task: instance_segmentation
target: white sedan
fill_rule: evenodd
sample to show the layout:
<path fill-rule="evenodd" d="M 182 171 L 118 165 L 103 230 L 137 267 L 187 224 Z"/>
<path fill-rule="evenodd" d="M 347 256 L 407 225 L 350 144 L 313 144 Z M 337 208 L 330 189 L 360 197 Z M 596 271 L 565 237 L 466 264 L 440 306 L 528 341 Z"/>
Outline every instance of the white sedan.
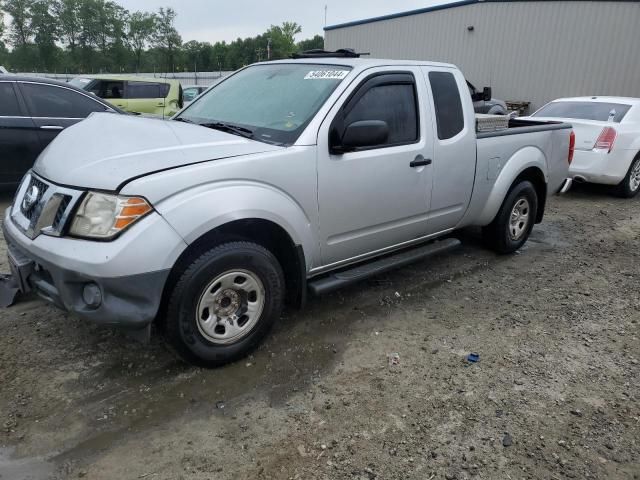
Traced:
<path fill-rule="evenodd" d="M 620 97 L 593 97 L 564 98 L 552 101 L 535 112 L 530 118 L 534 120 L 558 120 L 573 124 L 575 136 L 575 154 L 568 173 L 575 182 L 588 182 L 614 186 L 614 192 L 623 197 L 632 198 L 640 191 L 640 99 Z"/>

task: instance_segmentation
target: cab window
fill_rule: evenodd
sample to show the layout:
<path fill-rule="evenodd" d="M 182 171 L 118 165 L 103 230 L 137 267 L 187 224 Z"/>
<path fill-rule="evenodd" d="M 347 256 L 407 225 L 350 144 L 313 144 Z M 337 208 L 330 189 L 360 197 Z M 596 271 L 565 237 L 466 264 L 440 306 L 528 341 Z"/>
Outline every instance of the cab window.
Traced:
<path fill-rule="evenodd" d="M 464 129 L 464 116 L 459 89 L 455 78 L 453 74 L 449 72 L 441 72 L 433 71 L 429 73 L 429 79 L 433 95 L 438 137 L 441 141 L 454 137 Z"/>
<path fill-rule="evenodd" d="M 386 143 L 375 146 L 377 148 L 414 143 L 419 140 L 419 122 L 416 91 L 414 77 L 409 73 L 392 73 L 388 74 L 376 75 L 364 81 L 345 106 L 344 113 L 343 128 L 357 121 L 377 120 L 384 121 L 390 130 Z"/>

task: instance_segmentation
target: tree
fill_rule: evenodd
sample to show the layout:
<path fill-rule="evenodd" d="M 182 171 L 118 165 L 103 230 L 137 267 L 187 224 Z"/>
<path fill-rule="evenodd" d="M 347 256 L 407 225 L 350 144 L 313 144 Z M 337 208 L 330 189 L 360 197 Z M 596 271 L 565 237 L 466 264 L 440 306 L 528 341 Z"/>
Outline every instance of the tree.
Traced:
<path fill-rule="evenodd" d="M 145 49 L 151 40 L 155 30 L 157 18 L 156 20 L 156 14 L 138 11 L 130 15 L 126 27 L 126 37 L 128 45 L 135 57 L 135 64 L 136 72 L 140 72 L 141 61 L 142 55 Z"/>
<path fill-rule="evenodd" d="M 3 40 L 4 38 L 4 29 L 5 31 L 4 19 L 3 6 L 1 0 L 0 1 L 0 65 L 1 67 L 6 61 L 8 53 Z"/>
<path fill-rule="evenodd" d="M 160 8 L 156 17 L 155 31 L 152 37 L 154 46 L 160 50 L 163 54 L 167 71 L 173 71 L 175 67 L 175 61 L 176 53 L 182 43 L 182 38 L 174 27 L 174 22 L 177 15 L 175 11 L 170 8 Z"/>
<path fill-rule="evenodd" d="M 55 67 L 55 59 L 57 51 L 56 42 L 58 38 L 58 22 L 52 10 L 52 3 L 48 0 L 35 0 L 31 7 L 30 31 L 34 33 L 34 39 L 38 50 L 41 63 L 45 70 Z"/>
<path fill-rule="evenodd" d="M 56 17 L 59 29 L 60 40 L 68 45 L 73 57 L 77 46 L 81 28 L 79 17 L 79 13 L 81 0 L 55 0 L 53 6 L 53 10 Z"/>
<path fill-rule="evenodd" d="M 32 35 L 29 29 L 29 25 L 31 17 L 31 9 L 33 5 L 33 0 L 6 0 L 3 7 L 5 12 L 11 16 L 10 37 L 10 43 L 15 47 L 25 46 L 30 42 Z"/>
<path fill-rule="evenodd" d="M 4 31 L 5 27 L 4 22 L 4 17 L 3 6 L 1 2 L 0 3 L 0 49 L 4 47 L 3 39 L 4 35 Z"/>
<path fill-rule="evenodd" d="M 102 55 L 101 61 L 104 66 L 113 70 L 114 65 L 119 70 L 122 66 L 125 53 L 124 33 L 129 13 L 121 6 L 111 1 L 98 0 L 97 5 L 98 21 L 96 34 L 97 46 Z"/>
<path fill-rule="evenodd" d="M 302 29 L 300 25 L 295 22 L 284 22 L 280 28 L 286 40 L 292 44 L 296 43 L 295 42 L 295 35 L 301 33 Z"/>
<path fill-rule="evenodd" d="M 300 41 L 297 45 L 298 52 L 302 52 L 315 49 L 324 49 L 324 38 L 320 35 L 315 35 L 313 38 Z"/>
<path fill-rule="evenodd" d="M 0 0 L 0 63 L 18 71 L 31 71 L 39 69 L 84 73 L 136 71 L 158 67 L 172 72 L 179 66 L 200 71 L 234 70 L 250 63 L 266 60 L 269 46 L 272 59 L 285 58 L 298 51 L 323 47 L 323 38 L 319 36 L 296 43 L 296 38 L 301 32 L 301 26 L 294 22 L 284 22 L 255 37 L 239 38 L 229 43 L 219 41 L 213 45 L 207 42 L 190 41 L 184 44 L 175 26 L 176 12 L 171 8 L 160 8 L 157 13 L 138 11 L 131 14 L 116 2 L 120 0 Z M 9 51 L 3 43 L 3 34 L 5 39 L 13 48 Z M 2 18 L 10 20 L 6 28 Z"/>
<path fill-rule="evenodd" d="M 301 26 L 294 22 L 285 22 L 280 26 L 271 26 L 269 30 L 265 34 L 271 42 L 272 59 L 286 58 L 291 56 L 296 51 L 295 36 L 296 35 L 301 32 Z"/>

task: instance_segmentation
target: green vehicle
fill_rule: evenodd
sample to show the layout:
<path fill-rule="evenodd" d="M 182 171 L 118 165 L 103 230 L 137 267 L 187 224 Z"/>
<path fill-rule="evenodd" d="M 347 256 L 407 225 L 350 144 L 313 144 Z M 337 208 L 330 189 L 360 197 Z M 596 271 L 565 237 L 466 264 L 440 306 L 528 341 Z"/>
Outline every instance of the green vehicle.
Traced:
<path fill-rule="evenodd" d="M 149 78 L 134 76 L 91 76 L 73 78 L 69 83 L 92 93 L 125 111 L 135 113 L 156 116 L 162 118 L 169 118 L 183 108 L 183 92 L 180 83 L 176 80 L 160 78 Z"/>

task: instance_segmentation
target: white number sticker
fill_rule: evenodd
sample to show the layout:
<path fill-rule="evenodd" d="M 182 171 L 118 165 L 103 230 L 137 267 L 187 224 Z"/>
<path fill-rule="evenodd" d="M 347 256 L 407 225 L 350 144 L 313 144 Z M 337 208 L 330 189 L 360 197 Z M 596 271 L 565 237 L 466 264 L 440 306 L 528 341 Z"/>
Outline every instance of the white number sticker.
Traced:
<path fill-rule="evenodd" d="M 305 80 L 320 79 L 336 79 L 340 80 L 345 78 L 349 72 L 346 70 L 321 70 L 317 71 L 310 71 L 304 78 Z"/>

